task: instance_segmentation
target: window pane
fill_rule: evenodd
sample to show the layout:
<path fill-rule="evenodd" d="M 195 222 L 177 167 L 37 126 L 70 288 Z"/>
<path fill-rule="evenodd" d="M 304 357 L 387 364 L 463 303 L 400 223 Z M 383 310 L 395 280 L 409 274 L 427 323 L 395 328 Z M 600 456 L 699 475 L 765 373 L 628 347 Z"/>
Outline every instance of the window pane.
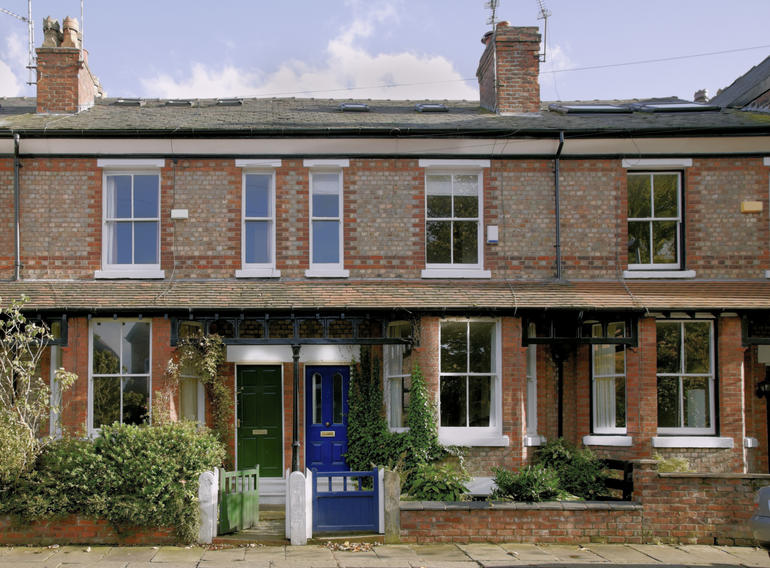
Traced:
<path fill-rule="evenodd" d="M 658 218 L 665 217 L 678 217 L 678 175 L 674 174 L 656 174 L 654 177 L 654 217 Z"/>
<path fill-rule="evenodd" d="M 469 355 L 468 359 L 470 372 L 481 373 L 491 373 L 493 365 L 493 337 L 495 324 L 491 322 L 469 322 Z"/>
<path fill-rule="evenodd" d="M 113 232 L 112 255 L 111 262 L 115 264 L 129 264 L 133 263 L 133 223 L 129 222 L 115 222 L 112 226 Z"/>
<path fill-rule="evenodd" d="M 708 428 L 711 426 L 709 401 L 710 399 L 708 378 L 702 377 L 684 377 L 682 381 L 684 393 L 683 392 L 684 417 L 684 427 L 701 428 Z"/>
<path fill-rule="evenodd" d="M 628 198 L 628 218 L 646 218 L 651 216 L 651 199 L 650 174 L 644 174 L 642 175 L 629 175 L 627 180 Z"/>
<path fill-rule="evenodd" d="M 454 196 L 454 218 L 478 218 L 478 198 L 475 196 Z"/>
<path fill-rule="evenodd" d="M 245 189 L 245 217 L 270 217 L 270 188 L 272 177 L 271 175 L 261 175 L 251 174 L 246 176 Z"/>
<path fill-rule="evenodd" d="M 451 196 L 433 196 L 429 195 L 426 200 L 427 206 L 427 218 L 447 218 L 451 217 L 452 204 L 452 200 Z"/>
<path fill-rule="evenodd" d="M 312 198 L 313 206 L 312 215 L 318 217 L 335 217 L 339 216 L 339 197 L 340 193 L 339 174 L 335 173 L 314 173 L 312 176 Z"/>
<path fill-rule="evenodd" d="M 313 263 L 339 263 L 339 221 L 313 221 Z"/>
<path fill-rule="evenodd" d="M 193 378 L 183 378 L 180 382 L 180 418 L 192 421 L 197 421 L 198 417 L 198 380 Z"/>
<path fill-rule="evenodd" d="M 620 428 L 626 428 L 626 403 L 625 382 L 625 378 L 615 378 L 615 427 Z"/>
<path fill-rule="evenodd" d="M 158 221 L 151 222 L 134 222 L 134 236 L 135 250 L 134 263 L 139 264 L 158 264 Z"/>
<path fill-rule="evenodd" d="M 467 322 L 445 322 L 441 324 L 441 343 L 440 370 L 442 373 L 453 372 L 467 372 Z"/>
<path fill-rule="evenodd" d="M 455 196 L 476 197 L 478 196 L 478 186 L 479 176 L 472 174 L 471 175 L 465 174 L 463 175 L 455 175 L 454 177 L 453 192 Z"/>
<path fill-rule="evenodd" d="M 155 175 L 134 175 L 134 218 L 158 218 L 158 213 L 159 177 Z"/>
<path fill-rule="evenodd" d="M 684 324 L 685 332 L 685 341 L 684 345 L 685 357 L 685 373 L 710 373 L 710 323 L 706 322 L 688 322 Z"/>
<path fill-rule="evenodd" d="M 628 226 L 629 238 L 628 250 L 629 256 L 629 263 L 634 264 L 650 264 L 650 222 L 644 221 L 638 222 L 629 222 Z"/>
<path fill-rule="evenodd" d="M 677 237 L 676 233 L 678 225 L 677 221 L 657 221 L 652 223 L 653 237 L 653 250 L 654 258 L 653 263 L 677 263 Z"/>
<path fill-rule="evenodd" d="M 92 371 L 94 375 L 111 374 L 120 374 L 120 353 L 121 331 L 121 322 L 115 321 L 113 322 L 99 322 L 95 325 L 93 333 L 93 352 Z"/>
<path fill-rule="evenodd" d="M 678 373 L 682 371 L 680 351 L 681 345 L 681 327 L 679 322 L 657 322 L 657 373 Z"/>
<path fill-rule="evenodd" d="M 469 389 L 469 426 L 474 427 L 488 427 L 490 423 L 491 393 L 491 377 L 468 377 Z"/>
<path fill-rule="evenodd" d="M 658 377 L 657 382 L 658 424 L 658 428 L 676 428 L 680 427 L 679 418 L 679 381 L 678 377 Z"/>
<path fill-rule="evenodd" d="M 322 422 L 322 379 L 320 374 L 316 373 L 313 376 L 313 424 L 319 424 Z"/>
<path fill-rule="evenodd" d="M 597 429 L 603 429 L 615 427 L 615 379 L 612 377 L 594 378 L 594 390 L 595 394 L 594 407 L 595 422 L 594 427 Z"/>
<path fill-rule="evenodd" d="M 615 352 L 615 345 L 605 344 L 593 345 L 593 360 L 594 376 L 609 376 L 614 374 L 616 369 Z"/>
<path fill-rule="evenodd" d="M 319 194 L 313 194 L 313 217 L 339 217 L 339 199 L 338 195 Z"/>
<path fill-rule="evenodd" d="M 447 264 L 451 263 L 450 233 L 451 227 L 451 222 L 447 221 L 443 222 L 428 222 L 426 225 L 426 247 L 427 263 L 438 264 Z"/>
<path fill-rule="evenodd" d="M 123 326 L 123 342 L 122 363 L 125 374 L 144 374 L 149 373 L 150 337 L 150 324 L 143 322 L 130 322 Z"/>
<path fill-rule="evenodd" d="M 124 379 L 122 420 L 124 424 L 142 424 L 149 422 L 149 386 L 147 377 L 133 377 Z"/>
<path fill-rule="evenodd" d="M 466 377 L 442 377 L 440 389 L 440 405 L 441 413 L 440 422 L 442 427 L 463 427 L 467 425 L 466 418 L 467 401 L 466 390 Z"/>
<path fill-rule="evenodd" d="M 245 224 L 245 263 L 271 263 L 270 221 L 247 221 Z"/>
<path fill-rule="evenodd" d="M 388 420 L 389 426 L 395 428 L 404 426 L 404 416 L 402 404 L 401 385 L 401 378 L 395 378 L 388 381 L 389 418 Z"/>
<path fill-rule="evenodd" d="M 99 428 L 105 425 L 109 425 L 120 421 L 120 389 L 121 379 L 117 377 L 93 377 L 93 428 Z"/>
<path fill-rule="evenodd" d="M 333 424 L 343 424 L 343 379 L 341 374 L 335 373 L 332 379 L 333 385 Z"/>
<path fill-rule="evenodd" d="M 478 222 L 457 221 L 453 223 L 453 263 L 458 264 L 478 264 Z"/>
<path fill-rule="evenodd" d="M 438 175 L 430 175 L 426 176 L 426 194 L 430 196 L 441 195 L 450 196 L 452 193 L 451 176 L 447 174 L 442 174 Z"/>
<path fill-rule="evenodd" d="M 112 199 L 112 207 L 108 207 L 108 214 L 116 218 L 132 218 L 131 195 L 131 176 L 108 176 L 107 180 L 108 186 L 108 191 L 114 192 Z"/>

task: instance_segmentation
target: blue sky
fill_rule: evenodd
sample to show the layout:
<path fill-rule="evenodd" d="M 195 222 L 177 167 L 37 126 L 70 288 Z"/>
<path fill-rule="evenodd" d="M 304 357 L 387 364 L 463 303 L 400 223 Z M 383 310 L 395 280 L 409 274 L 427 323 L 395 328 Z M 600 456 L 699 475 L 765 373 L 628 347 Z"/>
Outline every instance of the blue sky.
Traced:
<path fill-rule="evenodd" d="M 479 40 L 488 27 L 489 12 L 483 0 L 289 0 L 281 2 L 221 0 L 212 3 L 193 0 L 85 0 L 85 43 L 92 71 L 99 77 L 108 96 L 139 97 L 284 96 L 310 97 L 420 99 L 478 99 L 475 68 L 483 48 Z M 711 96 L 770 54 L 770 0 L 644 0 L 543 0 L 549 11 L 547 62 L 541 65 L 541 96 L 543 100 L 582 100 L 664 96 L 691 98 L 696 89 L 706 88 Z M 0 12 L 0 96 L 34 95 L 34 90 L 26 85 L 26 24 Z M 61 21 L 67 14 L 80 18 L 80 0 L 32 0 L 36 47 L 42 42 L 42 19 L 49 14 Z M 514 25 L 540 25 L 537 0 L 500 0 L 497 17 Z M 27 0 L 0 0 L 0 7 L 26 16 Z M 670 60 L 639 64 L 635 61 Z"/>

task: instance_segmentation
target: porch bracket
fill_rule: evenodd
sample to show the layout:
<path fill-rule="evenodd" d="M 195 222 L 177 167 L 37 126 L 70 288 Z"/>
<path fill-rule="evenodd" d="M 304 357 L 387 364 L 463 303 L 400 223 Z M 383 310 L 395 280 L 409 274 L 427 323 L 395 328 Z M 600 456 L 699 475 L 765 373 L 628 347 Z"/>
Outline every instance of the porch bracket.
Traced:
<path fill-rule="evenodd" d="M 292 428 L 292 472 L 300 471 L 299 460 L 299 447 L 300 449 L 299 435 L 299 365 L 301 345 L 295 344 L 292 347 L 293 371 L 293 386 L 292 401 L 293 405 Z"/>

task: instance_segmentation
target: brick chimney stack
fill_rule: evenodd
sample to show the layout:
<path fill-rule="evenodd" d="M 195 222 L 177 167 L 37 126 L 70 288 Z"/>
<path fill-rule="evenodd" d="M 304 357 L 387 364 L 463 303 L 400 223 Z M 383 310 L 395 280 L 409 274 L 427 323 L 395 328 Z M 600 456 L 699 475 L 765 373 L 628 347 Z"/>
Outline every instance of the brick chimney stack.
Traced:
<path fill-rule="evenodd" d="M 487 32 L 481 40 L 487 46 L 481 57 L 477 71 L 480 93 L 480 103 L 482 107 L 500 114 L 513 114 L 536 113 L 540 111 L 539 66 L 540 41 L 541 37 L 537 27 L 511 27 L 508 22 L 498 22 L 495 33 Z"/>
<path fill-rule="evenodd" d="M 88 53 L 82 49 L 78 21 L 71 17 L 64 18 L 63 31 L 60 30 L 58 21 L 49 16 L 43 23 L 44 39 L 42 46 L 37 49 L 37 113 L 75 113 L 93 106 L 95 98 L 103 94 L 97 78 L 88 70 Z"/>

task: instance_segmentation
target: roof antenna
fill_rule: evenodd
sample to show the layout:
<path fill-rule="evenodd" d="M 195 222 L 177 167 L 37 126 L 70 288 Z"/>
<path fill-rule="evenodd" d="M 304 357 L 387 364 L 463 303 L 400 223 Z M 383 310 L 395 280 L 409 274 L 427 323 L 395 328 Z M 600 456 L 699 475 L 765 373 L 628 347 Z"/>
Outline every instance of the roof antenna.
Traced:
<path fill-rule="evenodd" d="M 544 21 L 543 42 L 543 51 L 540 55 L 540 62 L 546 62 L 547 37 L 547 23 L 548 19 L 551 15 L 551 11 L 547 9 L 545 5 L 544 0 L 537 0 L 539 8 L 540 13 L 537 19 L 541 19 Z"/>
<path fill-rule="evenodd" d="M 31 0 L 27 0 L 28 6 L 28 13 L 27 17 L 22 16 L 3 8 L 0 8 L 0 12 L 1 12 L 16 18 L 21 21 L 27 23 L 28 29 L 28 63 L 26 67 L 28 70 L 28 79 L 27 84 L 31 85 L 36 83 L 35 71 L 36 65 L 34 54 L 34 28 L 32 16 L 32 4 Z"/>
<path fill-rule="evenodd" d="M 485 4 L 486 8 L 490 9 L 490 16 L 487 22 L 487 24 L 491 25 L 493 31 L 495 30 L 496 22 L 496 11 L 500 0 L 488 0 Z"/>
<path fill-rule="evenodd" d="M 493 73 L 494 97 L 494 112 L 497 112 L 498 104 L 498 91 L 497 68 L 496 37 L 496 13 L 500 0 L 488 0 L 485 5 L 490 11 L 490 16 L 487 22 L 492 28 L 490 41 L 492 42 L 493 55 Z"/>

